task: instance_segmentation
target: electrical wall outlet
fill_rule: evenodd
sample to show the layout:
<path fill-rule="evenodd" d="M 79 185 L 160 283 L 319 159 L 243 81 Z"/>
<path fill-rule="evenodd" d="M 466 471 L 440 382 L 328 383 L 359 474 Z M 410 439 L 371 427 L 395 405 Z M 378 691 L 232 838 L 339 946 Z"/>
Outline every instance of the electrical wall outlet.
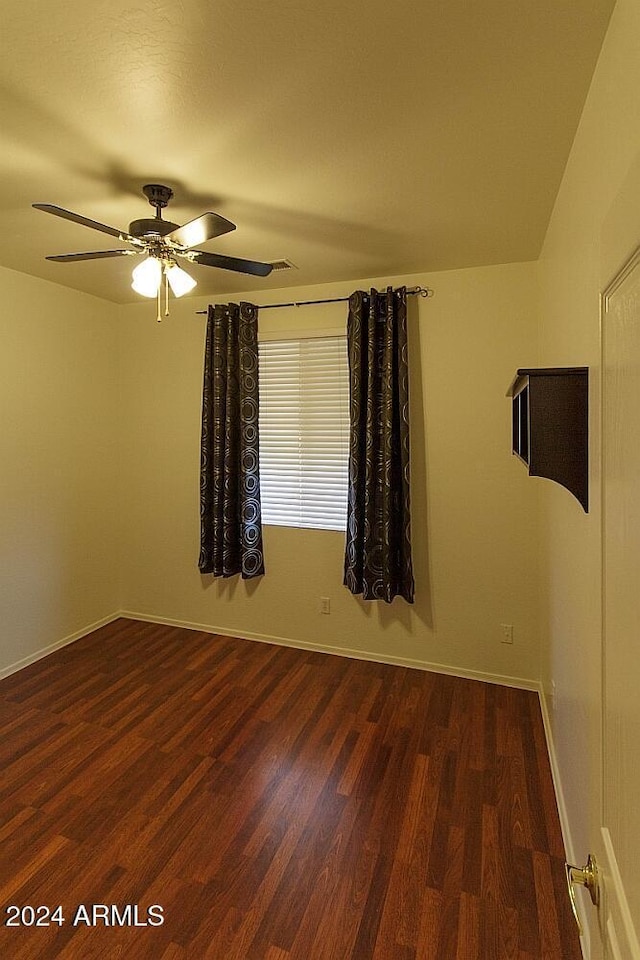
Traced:
<path fill-rule="evenodd" d="M 330 614 L 330 598 L 326 597 L 320 597 L 320 605 L 319 609 L 321 614 Z"/>
<path fill-rule="evenodd" d="M 513 644 L 513 624 L 501 624 L 501 642 L 507 644 Z"/>

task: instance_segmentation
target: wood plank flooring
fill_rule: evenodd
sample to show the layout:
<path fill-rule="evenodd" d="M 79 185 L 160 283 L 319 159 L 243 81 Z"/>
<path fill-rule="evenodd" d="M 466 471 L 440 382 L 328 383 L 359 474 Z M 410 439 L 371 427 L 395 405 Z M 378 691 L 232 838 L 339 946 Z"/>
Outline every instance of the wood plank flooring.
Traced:
<path fill-rule="evenodd" d="M 111 960 L 579 960 L 581 955 L 565 889 L 563 849 L 537 697 L 532 693 L 429 673 L 120 619 L 0 682 L 0 957 L 10 960 Z M 47 917 L 22 908 L 58 908 L 65 921 L 44 926 L 23 925 Z M 10 905 L 21 909 L 22 927 L 6 926 Z"/>

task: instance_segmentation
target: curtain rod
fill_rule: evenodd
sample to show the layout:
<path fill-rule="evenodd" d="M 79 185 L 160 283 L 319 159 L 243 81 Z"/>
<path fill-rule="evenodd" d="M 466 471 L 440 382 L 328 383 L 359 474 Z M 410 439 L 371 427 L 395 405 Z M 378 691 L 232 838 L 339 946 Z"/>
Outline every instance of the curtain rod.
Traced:
<path fill-rule="evenodd" d="M 261 310 L 273 308 L 296 307 L 307 305 L 312 305 L 348 301 L 351 297 L 340 297 L 336 298 L 322 299 L 296 302 L 257 305 L 257 308 Z M 418 286 L 413 288 L 407 288 L 406 293 L 410 295 L 418 295 L 424 298 L 427 298 L 433 295 L 433 291 L 429 288 L 423 288 Z M 196 311 L 196 314 L 201 314 L 205 315 L 209 312 L 206 310 Z"/>

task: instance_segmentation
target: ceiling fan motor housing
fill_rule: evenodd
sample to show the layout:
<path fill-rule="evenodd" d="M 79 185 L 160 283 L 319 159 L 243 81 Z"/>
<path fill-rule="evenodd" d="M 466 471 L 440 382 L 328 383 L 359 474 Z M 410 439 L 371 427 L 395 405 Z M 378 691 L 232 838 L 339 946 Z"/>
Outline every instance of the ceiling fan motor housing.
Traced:
<path fill-rule="evenodd" d="M 129 224 L 129 233 L 134 237 L 141 239 L 156 236 L 163 237 L 172 232 L 173 230 L 178 229 L 178 225 L 166 220 L 155 218 L 147 218 L 135 220 Z"/>

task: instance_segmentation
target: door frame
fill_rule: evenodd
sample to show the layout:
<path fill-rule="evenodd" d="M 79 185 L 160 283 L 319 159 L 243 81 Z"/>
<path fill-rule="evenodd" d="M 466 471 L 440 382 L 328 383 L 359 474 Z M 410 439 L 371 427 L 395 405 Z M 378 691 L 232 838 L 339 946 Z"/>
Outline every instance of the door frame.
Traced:
<path fill-rule="evenodd" d="M 608 408 L 607 359 L 607 317 L 612 299 L 629 278 L 640 268 L 640 246 L 626 260 L 602 292 L 600 299 L 600 448 L 601 526 L 601 588 L 602 594 L 601 667 L 602 698 L 601 707 L 601 773 L 600 796 L 600 835 L 596 844 L 596 853 L 600 869 L 600 888 L 599 929 L 606 960 L 640 960 L 640 946 L 631 914 L 610 831 L 605 821 L 607 817 L 607 790 L 609 735 L 607 723 L 607 655 L 608 649 L 607 626 L 607 495 L 608 491 L 607 464 L 608 438 L 606 429 Z"/>

